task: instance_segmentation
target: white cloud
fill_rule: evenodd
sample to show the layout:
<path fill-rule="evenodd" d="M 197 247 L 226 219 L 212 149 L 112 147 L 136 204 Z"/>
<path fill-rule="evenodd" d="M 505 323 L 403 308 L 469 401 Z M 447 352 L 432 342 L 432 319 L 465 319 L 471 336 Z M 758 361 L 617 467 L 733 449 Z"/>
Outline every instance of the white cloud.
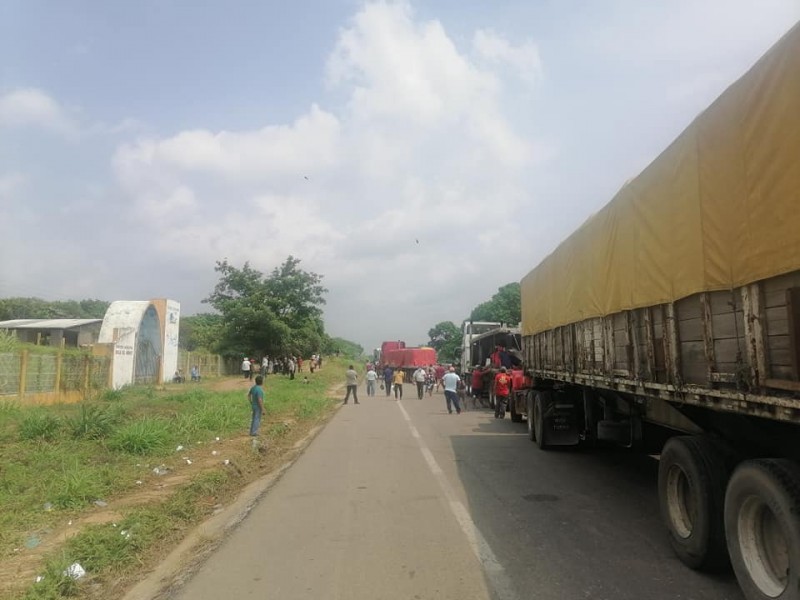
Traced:
<path fill-rule="evenodd" d="M 77 126 L 57 102 L 41 90 L 34 88 L 24 88 L 10 91 L 0 97 L 0 127 L 20 127 L 33 126 L 67 135 L 74 135 L 77 131 Z"/>
<path fill-rule="evenodd" d="M 324 273 L 330 290 L 328 316 L 349 328 L 348 337 L 361 340 L 376 335 L 397 336 L 402 332 L 374 331 L 382 314 L 407 312 L 410 307 L 427 305 L 429 296 L 441 298 L 441 318 L 461 319 L 471 307 L 491 295 L 475 286 L 472 295 L 464 293 L 460 280 L 469 270 L 493 270 L 501 284 L 519 277 L 514 266 L 497 266 L 494 252 L 520 229 L 513 215 L 528 199 L 521 176 L 539 163 L 543 151 L 507 117 L 503 103 L 514 86 L 493 70 L 495 60 L 530 71 L 534 46 L 513 47 L 496 34 L 481 34 L 483 54 L 478 62 L 468 48 L 459 49 L 439 21 L 418 21 L 407 3 L 378 3 L 365 5 L 344 28 L 327 62 L 327 84 L 347 97 L 342 109 L 335 113 L 315 105 L 289 124 L 269 124 L 251 131 L 186 130 L 167 137 L 149 137 L 119 146 L 113 160 L 114 170 L 131 203 L 126 212 L 151 229 L 157 250 L 182 263 L 189 261 L 207 268 L 223 256 L 239 264 L 247 259 L 256 267 L 267 271 L 290 254 L 303 258 L 305 268 Z M 467 261 L 467 268 L 444 269 L 450 258 Z M 424 279 L 426 285 L 405 289 L 405 282 Z M 400 288 L 386 295 L 390 282 L 404 282 Z M 501 234 L 478 235 L 495 227 Z M 419 327 L 430 326 L 428 314 Z"/>
<path fill-rule="evenodd" d="M 519 76 L 528 83 L 532 83 L 542 74 L 542 64 L 537 45 L 532 41 L 528 40 L 519 45 L 514 45 L 504 37 L 491 30 L 477 30 L 473 38 L 473 46 L 478 55 L 490 62 L 499 63 L 506 63 L 516 70 Z"/>

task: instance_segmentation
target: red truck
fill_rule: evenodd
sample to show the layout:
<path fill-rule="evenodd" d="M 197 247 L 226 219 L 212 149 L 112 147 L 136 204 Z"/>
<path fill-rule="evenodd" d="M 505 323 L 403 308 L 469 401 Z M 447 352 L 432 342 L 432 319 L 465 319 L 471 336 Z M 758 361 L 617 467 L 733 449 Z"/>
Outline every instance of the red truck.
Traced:
<path fill-rule="evenodd" d="M 424 367 L 437 364 L 437 357 L 435 349 L 428 347 L 407 347 L 404 341 L 384 341 L 381 346 L 381 351 L 378 363 L 380 367 L 384 367 L 388 366 L 394 369 L 402 369 L 406 374 L 406 379 L 410 378 L 411 373 L 419 367 Z"/>

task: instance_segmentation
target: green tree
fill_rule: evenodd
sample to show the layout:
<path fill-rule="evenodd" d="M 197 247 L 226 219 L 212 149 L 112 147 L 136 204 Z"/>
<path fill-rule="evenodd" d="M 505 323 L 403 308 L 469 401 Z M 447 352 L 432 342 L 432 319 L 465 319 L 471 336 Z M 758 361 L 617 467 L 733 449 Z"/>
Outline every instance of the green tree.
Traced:
<path fill-rule="evenodd" d="M 490 300 L 480 304 L 471 311 L 470 320 L 481 321 L 498 321 L 513 326 L 519 325 L 521 318 L 521 305 L 520 286 L 518 282 L 513 282 L 500 287 Z"/>
<path fill-rule="evenodd" d="M 220 279 L 212 293 L 204 300 L 220 313 L 222 322 L 217 349 L 225 355 L 246 355 L 254 352 L 275 355 L 298 353 L 306 356 L 318 350 L 324 335 L 321 306 L 325 303 L 324 295 L 327 291 L 321 284 L 322 276 L 299 269 L 300 260 L 290 256 L 267 277 L 246 263 L 240 270 L 224 260 L 217 262 L 215 269 L 220 275 Z"/>
<path fill-rule="evenodd" d="M 179 343 L 180 347 L 190 352 L 201 351 L 203 350 L 213 352 L 217 351 L 217 347 L 222 333 L 223 320 L 221 314 L 203 313 L 196 315 L 182 317 L 180 321 Z"/>
<path fill-rule="evenodd" d="M 428 331 L 429 340 L 428 345 L 437 350 L 437 358 L 440 363 L 457 361 L 462 337 L 461 329 L 451 321 L 445 321 L 438 324 Z"/>
<path fill-rule="evenodd" d="M 28 297 L 13 297 L 0 299 L 0 320 L 23 319 L 83 318 L 103 318 L 109 305 L 107 301 L 87 299 L 78 301 L 73 300 L 59 301 L 46 301 L 38 298 Z"/>
<path fill-rule="evenodd" d="M 334 354 L 339 354 L 351 359 L 357 360 L 363 357 L 364 351 L 362 346 L 354 342 L 338 337 L 333 337 L 327 339 L 322 348 L 323 354 L 333 355 Z"/>

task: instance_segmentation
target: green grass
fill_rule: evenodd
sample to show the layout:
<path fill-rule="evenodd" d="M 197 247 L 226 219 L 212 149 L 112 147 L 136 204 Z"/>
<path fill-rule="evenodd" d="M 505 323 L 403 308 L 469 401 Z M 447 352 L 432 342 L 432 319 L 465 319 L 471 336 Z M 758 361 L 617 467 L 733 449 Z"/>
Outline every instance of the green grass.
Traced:
<path fill-rule="evenodd" d="M 205 383 L 197 386 L 135 387 L 101 393 L 93 400 L 81 404 L 31 407 L 15 403 L 0 403 L 0 527 L 0 558 L 11 556 L 32 534 L 56 527 L 88 510 L 94 510 L 92 503 L 99 499 L 108 501 L 136 486 L 135 481 L 148 476 L 151 465 L 176 461 L 176 446 L 195 447 L 196 443 L 246 434 L 250 418 L 246 383 L 229 392 L 211 392 Z M 220 495 L 233 493 L 242 483 L 226 470 L 204 472 L 171 495 L 163 504 L 128 510 L 118 525 L 93 525 L 69 540 L 63 548 L 48 558 L 43 581 L 32 586 L 23 598 L 34 600 L 80 597 L 85 580 L 94 584 L 140 568 L 154 545 L 176 543 L 183 531 L 208 515 Z M 332 401 L 326 398 L 326 390 L 343 379 L 345 367 L 329 360 L 322 371 L 301 374 L 293 381 L 277 374 L 266 377 L 266 412 L 262 426 L 268 438 L 280 439 L 305 423 L 317 422 L 331 407 Z M 62 575 L 66 567 L 78 561 L 91 575 L 78 583 Z M 307 375 L 311 383 L 303 385 L 303 375 Z"/>

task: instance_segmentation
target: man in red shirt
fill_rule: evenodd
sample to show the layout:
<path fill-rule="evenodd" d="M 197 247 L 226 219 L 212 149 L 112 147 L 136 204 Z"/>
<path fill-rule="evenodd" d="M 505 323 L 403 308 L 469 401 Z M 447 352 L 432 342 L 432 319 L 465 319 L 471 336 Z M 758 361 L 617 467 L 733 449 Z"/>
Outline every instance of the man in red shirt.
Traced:
<path fill-rule="evenodd" d="M 506 405 L 511 389 L 511 378 L 507 373 L 506 367 L 501 367 L 495 378 L 495 418 L 502 419 L 504 418 L 506 410 Z"/>

